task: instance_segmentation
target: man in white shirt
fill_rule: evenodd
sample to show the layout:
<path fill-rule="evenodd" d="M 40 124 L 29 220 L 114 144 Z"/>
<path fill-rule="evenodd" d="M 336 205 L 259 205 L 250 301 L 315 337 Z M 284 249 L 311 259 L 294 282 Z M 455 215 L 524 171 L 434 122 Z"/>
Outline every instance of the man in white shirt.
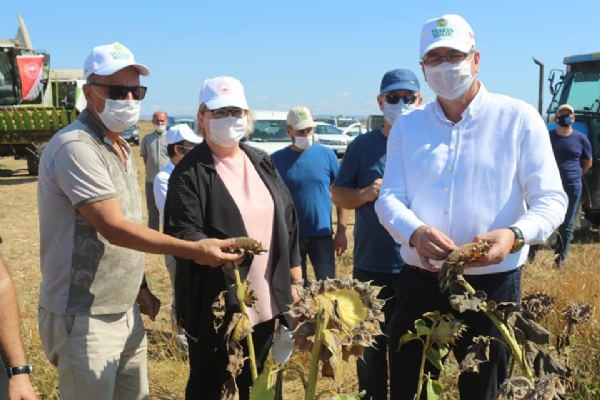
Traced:
<path fill-rule="evenodd" d="M 476 77 L 480 67 L 480 53 L 475 48 L 475 35 L 467 22 L 459 15 L 447 15 L 426 21 L 421 33 L 420 54 L 422 67 L 426 81 L 437 96 L 437 100 L 398 118 L 388 138 L 387 161 L 379 198 L 375 206 L 380 221 L 401 246 L 401 255 L 407 264 L 399 275 L 400 298 L 386 332 L 391 343 L 398 343 L 400 337 L 414 326 L 414 322 L 426 312 L 439 310 L 443 313 L 455 313 L 469 328 L 457 342 L 453 354 L 461 361 L 473 337 L 480 335 L 501 337 L 491 321 L 480 313 L 468 312 L 459 315 L 450 308 L 447 292 L 440 293 L 437 276 L 441 263 L 457 246 L 477 240 L 486 241 L 492 246 L 487 256 L 466 266 L 465 277 L 474 287 L 487 293 L 488 300 L 520 302 L 521 267 L 527 258 L 527 245 L 544 241 L 563 220 L 567 202 L 544 122 L 532 106 L 517 99 L 490 93 Z M 503 345 L 493 340 L 488 363 L 480 365 L 480 373 L 463 373 L 459 379 L 460 399 L 491 400 L 506 377 L 510 354 Z M 391 400 L 413 399 L 417 388 L 422 351 L 421 344 L 414 340 L 397 350 L 390 345 L 390 366 Z M 425 373 L 431 372 L 434 377 L 440 373 L 428 363 Z"/>
<path fill-rule="evenodd" d="M 171 161 L 154 177 L 153 188 L 155 203 L 160 215 L 161 226 L 163 222 L 164 209 L 168 188 L 169 179 L 175 167 L 186 154 L 198 144 L 202 142 L 202 138 L 198 135 L 186 124 L 179 124 L 170 128 L 167 132 L 165 137 L 167 145 L 166 150 Z M 173 328 L 177 335 L 178 340 L 183 344 L 187 344 L 185 336 L 182 330 L 176 320 L 175 311 L 175 283 L 176 261 L 172 255 L 165 255 L 165 262 L 169 274 L 172 290 L 171 319 Z"/>

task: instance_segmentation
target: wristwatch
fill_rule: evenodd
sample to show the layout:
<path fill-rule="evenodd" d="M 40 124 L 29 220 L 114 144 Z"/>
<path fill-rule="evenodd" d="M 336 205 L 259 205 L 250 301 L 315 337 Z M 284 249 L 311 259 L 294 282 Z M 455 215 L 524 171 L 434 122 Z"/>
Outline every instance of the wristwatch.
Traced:
<path fill-rule="evenodd" d="M 524 237 L 522 232 L 519 228 L 512 226 L 508 228 L 508 229 L 512 231 L 515 237 L 515 240 L 512 247 L 510 251 L 510 255 L 516 253 L 522 249 L 524 247 L 525 243 Z"/>
<path fill-rule="evenodd" d="M 300 286 L 304 286 L 304 279 L 299 279 L 301 280 L 291 281 L 291 285 Z"/>
<path fill-rule="evenodd" d="M 30 364 L 23 365 L 25 366 L 11 367 L 6 369 L 8 377 L 9 378 L 16 375 L 25 374 L 31 375 L 33 371 L 33 366 Z"/>

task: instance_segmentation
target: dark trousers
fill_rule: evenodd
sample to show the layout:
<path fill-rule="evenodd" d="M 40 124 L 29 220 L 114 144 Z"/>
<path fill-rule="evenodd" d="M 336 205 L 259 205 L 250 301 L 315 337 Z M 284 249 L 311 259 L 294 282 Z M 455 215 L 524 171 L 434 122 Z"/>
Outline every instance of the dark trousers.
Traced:
<path fill-rule="evenodd" d="M 148 216 L 148 227 L 154 230 L 159 231 L 160 227 L 160 215 L 156 205 L 155 200 L 153 188 L 153 182 L 145 182 L 145 190 L 147 206 Z"/>
<path fill-rule="evenodd" d="M 5 365 L 3 361 L 1 355 L 0 358 L 0 400 L 8 400 L 8 378 Z"/>
<path fill-rule="evenodd" d="M 308 256 L 313 267 L 315 275 L 317 280 L 323 280 L 329 278 L 335 278 L 335 259 L 333 239 L 331 235 L 320 237 L 304 237 L 300 238 L 300 243 L 301 265 L 303 276 L 306 281 L 307 277 L 307 270 L 306 261 Z"/>
<path fill-rule="evenodd" d="M 378 335 L 376 339 L 375 347 L 368 347 L 364 349 L 363 356 L 364 360 L 357 359 L 357 373 L 358 377 L 359 391 L 365 391 L 365 395 L 362 400 L 388 400 L 388 363 L 387 359 L 388 343 L 388 338 L 384 335 Z M 363 282 L 372 281 L 372 285 L 383 287 L 378 296 L 378 298 L 387 300 L 383 309 L 386 323 L 392 317 L 395 307 L 396 300 L 395 287 L 399 274 L 381 273 L 368 271 L 354 268 L 353 273 L 353 278 Z M 381 326 L 382 331 L 385 331 L 386 324 L 384 322 Z"/>
<path fill-rule="evenodd" d="M 580 202 L 582 191 L 581 189 L 575 189 L 565 188 L 565 191 L 568 197 L 568 204 L 566 214 L 563 222 L 558 229 L 558 235 L 555 250 L 555 262 L 562 263 L 566 259 L 570 243 L 573 237 L 573 224 Z"/>
<path fill-rule="evenodd" d="M 189 348 L 189 355 L 190 373 L 185 396 L 185 400 L 221 400 L 221 392 L 223 384 L 231 378 L 231 374 L 227 370 L 228 358 L 224 342 L 216 347 L 203 342 L 195 343 L 192 339 L 188 340 Z M 252 334 L 259 375 L 270 350 L 274 333 L 275 319 L 255 325 Z M 240 400 L 248 400 L 250 393 L 249 389 L 252 385 L 252 379 L 249 360 L 246 360 L 242 372 L 236 379 Z M 248 357 L 247 341 L 244 339 L 242 343 L 245 357 Z"/>
<path fill-rule="evenodd" d="M 456 343 L 453 349 L 456 359 L 460 362 L 465 357 L 467 348 L 472 342 L 473 337 L 481 335 L 502 338 L 495 326 L 483 313 L 470 311 L 460 314 L 452 309 L 448 300 L 448 293 L 440 293 L 437 278 L 410 267 L 404 267 L 399 276 L 400 291 L 394 314 L 386 330 L 389 337 L 390 369 L 390 388 L 391 400 L 414 400 L 419 379 L 419 371 L 423 348 L 422 344 L 418 339 L 405 344 L 397 351 L 400 337 L 409 330 L 414 331 L 414 321 L 422 317 L 422 313 L 438 310 L 442 313 L 452 313 L 467 325 L 468 329 Z M 460 400 L 492 400 L 502 382 L 508 377 L 509 353 L 503 344 L 492 341 L 490 351 L 490 362 L 481 364 L 479 373 L 462 373 L 459 379 Z M 521 268 L 506 272 L 465 278 L 477 290 L 482 290 L 487 293 L 487 298 L 498 302 L 520 302 L 520 295 Z M 426 361 L 424 374 L 430 372 L 436 379 L 439 375 L 439 371 Z M 424 392 L 421 400 L 427 399 Z"/>

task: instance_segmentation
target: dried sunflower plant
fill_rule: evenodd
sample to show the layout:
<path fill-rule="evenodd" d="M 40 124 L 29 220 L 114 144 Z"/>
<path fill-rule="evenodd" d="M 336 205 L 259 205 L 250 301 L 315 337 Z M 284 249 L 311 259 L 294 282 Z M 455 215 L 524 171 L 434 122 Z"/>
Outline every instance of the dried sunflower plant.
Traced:
<path fill-rule="evenodd" d="M 487 299 L 487 294 L 482 291 L 476 291 L 463 277 L 465 264 L 485 256 L 491 247 L 484 241 L 462 245 L 448 256 L 442 266 L 439 276 L 441 290 L 450 292 L 449 300 L 453 308 L 460 313 L 467 311 L 483 312 L 495 325 L 501 333 L 504 340 L 487 337 L 476 337 L 460 367 L 461 373 L 467 371 L 478 372 L 480 364 L 488 361 L 490 341 L 495 339 L 507 347 L 512 356 L 513 363 L 509 374 L 510 378 L 505 381 L 496 397 L 497 400 L 518 399 L 562 399 L 565 392 L 562 382 L 569 377 L 568 369 L 560 363 L 542 346 L 550 342 L 550 334 L 538 321 L 550 312 L 554 304 L 554 299 L 544 294 L 535 294 L 524 298 L 520 310 L 515 303 L 498 303 Z M 519 367 L 520 372 L 526 376 L 513 377 L 515 365 Z"/>
<path fill-rule="evenodd" d="M 215 317 L 214 328 L 218 332 L 225 322 L 227 305 L 227 295 L 232 289 L 239 304 L 239 312 L 234 312 L 229 321 L 224 337 L 229 359 L 227 369 L 231 374 L 232 378 L 224 384 L 221 397 L 225 400 L 234 399 L 238 391 L 235 378 L 241 374 L 246 359 L 243 352 L 242 341 L 246 338 L 251 372 L 254 382 L 258 379 L 257 367 L 252 336 L 252 327 L 247 312 L 247 307 L 251 307 L 260 312 L 257 305 L 258 298 L 255 292 L 249 289 L 250 281 L 241 279 L 238 265 L 234 262 L 232 268 L 235 280 L 235 284 L 227 290 L 221 292 L 212 304 L 212 312 Z M 245 237 L 235 238 L 235 244 L 225 251 L 234 254 L 241 254 L 250 256 L 262 254 L 266 252 L 261 243 L 253 239 Z"/>
<path fill-rule="evenodd" d="M 272 399 L 272 389 L 275 376 L 280 374 L 284 370 L 293 370 L 301 376 L 305 391 L 305 400 L 314 400 L 326 396 L 350 400 L 359 399 L 361 395 L 340 394 L 333 388 L 316 393 L 317 380 L 320 363 L 324 375 L 335 379 L 341 361 L 347 361 L 351 355 L 362 358 L 364 348 L 374 345 L 376 336 L 383 334 L 379 325 L 385 319 L 382 310 L 385 300 L 376 298 L 382 288 L 350 278 L 311 281 L 308 287 L 297 290 L 300 300 L 292 305 L 288 313 L 291 320 L 295 349 L 312 353 L 307 378 L 305 378 L 301 368 L 293 365 L 287 366 L 276 366 L 272 369 L 263 373 L 251 391 L 251 397 L 255 399 Z"/>

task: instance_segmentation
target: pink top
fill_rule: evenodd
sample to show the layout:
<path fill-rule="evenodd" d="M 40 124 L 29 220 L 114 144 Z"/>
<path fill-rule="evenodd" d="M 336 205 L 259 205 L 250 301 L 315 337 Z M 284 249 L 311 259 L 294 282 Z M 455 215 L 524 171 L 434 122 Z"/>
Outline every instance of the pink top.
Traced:
<path fill-rule="evenodd" d="M 244 152 L 242 156 L 223 159 L 213 156 L 217 172 L 236 204 L 242 216 L 248 236 L 261 242 L 266 249 L 270 249 L 274 222 L 274 204 L 270 193 L 248 157 Z M 247 278 L 251 283 L 250 288 L 256 291 L 258 299 L 259 314 L 253 309 L 247 308 L 250 321 L 253 325 L 269 320 L 279 314 L 280 310 L 274 299 L 271 290 L 272 265 L 270 252 L 260 255 L 254 256 Z"/>

